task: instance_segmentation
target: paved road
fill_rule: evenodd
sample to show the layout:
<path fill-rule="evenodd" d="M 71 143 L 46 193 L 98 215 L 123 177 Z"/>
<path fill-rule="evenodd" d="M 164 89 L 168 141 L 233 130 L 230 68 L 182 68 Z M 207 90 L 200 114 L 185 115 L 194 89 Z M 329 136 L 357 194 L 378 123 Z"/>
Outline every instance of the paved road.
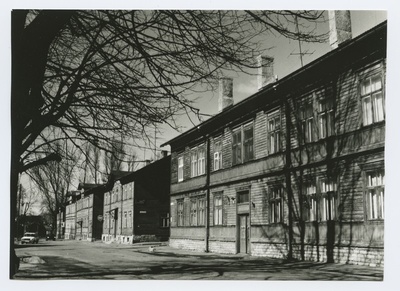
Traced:
<path fill-rule="evenodd" d="M 154 251 L 150 251 L 149 246 L 141 244 L 135 245 L 104 244 L 100 242 L 59 241 L 51 242 L 42 241 L 37 245 L 29 245 L 17 246 L 16 253 L 22 260 L 20 268 L 14 279 L 118 279 L 197 280 L 201 279 L 212 280 L 333 280 L 379 281 L 383 279 L 383 269 L 357 266 L 307 262 L 287 262 L 276 259 L 268 259 L 237 255 L 227 255 L 193 252 L 173 249 L 167 246 L 155 246 Z"/>

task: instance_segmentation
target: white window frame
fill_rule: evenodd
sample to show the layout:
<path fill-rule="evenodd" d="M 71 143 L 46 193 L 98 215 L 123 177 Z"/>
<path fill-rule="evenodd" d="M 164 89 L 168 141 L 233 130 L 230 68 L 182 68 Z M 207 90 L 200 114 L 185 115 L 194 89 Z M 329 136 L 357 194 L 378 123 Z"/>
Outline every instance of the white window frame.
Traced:
<path fill-rule="evenodd" d="M 384 170 L 369 170 L 371 171 L 366 171 L 365 176 L 365 184 L 366 188 L 365 192 L 366 208 L 366 216 L 368 220 L 384 220 L 384 203 L 385 181 L 385 174 Z"/>
<path fill-rule="evenodd" d="M 383 77 L 380 71 L 363 76 L 360 85 L 361 106 L 362 114 L 362 121 L 364 126 L 365 126 L 386 120 L 385 119 L 385 102 L 383 92 Z M 378 95 L 381 101 L 378 104 Z M 373 79 L 378 80 L 378 82 L 373 82 Z M 379 83 L 378 87 L 375 86 Z M 369 83 L 368 85 L 365 83 Z M 369 102 L 367 103 L 367 99 Z"/>
<path fill-rule="evenodd" d="M 206 169 L 205 160 L 206 152 L 204 148 L 205 147 L 200 147 L 197 152 L 198 160 L 198 164 L 197 162 L 198 168 L 197 175 L 200 176 L 205 174 L 205 167 Z"/>
<path fill-rule="evenodd" d="M 267 114 L 267 127 L 268 135 L 267 139 L 268 143 L 268 150 L 269 154 L 278 153 L 281 149 L 281 127 L 282 129 L 281 118 L 280 109 L 277 109 Z M 273 124 L 273 127 L 271 127 L 271 124 Z M 273 123 L 270 122 L 273 121 Z"/>
<path fill-rule="evenodd" d="M 192 149 L 191 152 L 191 177 L 195 177 L 198 176 L 198 154 L 197 149 Z"/>
<path fill-rule="evenodd" d="M 216 141 L 215 140 L 214 146 L 213 163 L 213 170 L 216 171 L 220 169 L 222 169 L 222 141 L 220 140 Z"/>
<path fill-rule="evenodd" d="M 184 180 L 184 163 L 183 156 L 179 156 L 181 157 L 178 157 L 178 182 L 180 182 Z"/>
<path fill-rule="evenodd" d="M 214 194 L 214 225 L 223 225 L 223 194 L 221 193 L 216 193 L 218 194 Z"/>

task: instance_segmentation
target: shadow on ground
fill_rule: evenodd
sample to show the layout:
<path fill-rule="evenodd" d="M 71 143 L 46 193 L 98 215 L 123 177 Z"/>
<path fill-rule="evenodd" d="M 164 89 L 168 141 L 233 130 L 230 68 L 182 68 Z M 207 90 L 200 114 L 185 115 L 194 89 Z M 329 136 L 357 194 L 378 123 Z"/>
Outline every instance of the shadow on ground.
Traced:
<path fill-rule="evenodd" d="M 46 263 L 31 267 L 21 268 L 14 279 L 132 279 L 183 280 L 188 279 L 193 280 L 205 279 L 210 280 L 315 280 L 349 280 L 378 281 L 383 279 L 382 271 L 369 268 L 355 267 L 350 265 L 343 265 L 307 262 L 284 262 L 283 260 L 243 259 L 235 257 L 230 258 L 215 256 L 190 256 L 182 254 L 160 253 L 151 253 L 152 256 L 168 256 L 172 258 L 168 264 L 157 262 L 128 262 L 120 263 L 116 261 L 101 265 L 95 265 L 69 258 L 53 256 L 45 256 L 41 257 Z M 189 262 L 174 261 L 173 257 L 187 257 Z"/>

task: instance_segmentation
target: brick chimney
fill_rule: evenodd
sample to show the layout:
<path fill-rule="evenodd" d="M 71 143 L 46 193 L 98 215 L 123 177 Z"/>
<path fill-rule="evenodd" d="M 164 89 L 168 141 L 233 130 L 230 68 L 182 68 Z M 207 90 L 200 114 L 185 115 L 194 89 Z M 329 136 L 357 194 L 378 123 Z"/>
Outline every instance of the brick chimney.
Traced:
<path fill-rule="evenodd" d="M 329 38 L 331 49 L 335 49 L 336 48 L 346 41 L 352 38 L 351 25 L 351 19 L 349 10 L 337 10 L 328 12 L 329 18 L 329 30 L 330 28 Z"/>
<path fill-rule="evenodd" d="M 163 158 L 168 156 L 168 151 L 164 150 L 161 151 L 162 155 Z"/>
<path fill-rule="evenodd" d="M 221 78 L 219 81 L 219 87 L 218 108 L 218 112 L 220 112 L 233 105 L 234 101 L 233 100 L 233 79 L 231 78 Z"/>
<path fill-rule="evenodd" d="M 266 56 L 261 55 L 257 57 L 258 73 L 258 90 L 262 89 L 263 87 L 267 85 L 275 82 L 274 70 L 273 65 L 274 67 L 274 58 Z"/>

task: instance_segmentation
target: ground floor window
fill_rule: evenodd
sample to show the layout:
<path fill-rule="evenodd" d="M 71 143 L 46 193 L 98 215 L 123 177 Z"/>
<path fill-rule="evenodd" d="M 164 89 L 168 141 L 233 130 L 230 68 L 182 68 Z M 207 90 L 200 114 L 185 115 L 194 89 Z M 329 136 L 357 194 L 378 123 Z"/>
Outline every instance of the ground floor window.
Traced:
<path fill-rule="evenodd" d="M 372 220 L 380 219 L 384 219 L 384 193 L 385 175 L 383 170 L 377 170 L 373 171 L 368 171 L 366 174 L 366 189 L 365 193 L 366 199 L 365 198 L 366 204 L 366 211 L 367 219 Z"/>
<path fill-rule="evenodd" d="M 223 210 L 222 203 L 222 193 L 216 193 L 218 194 L 214 194 L 214 225 L 222 225 L 223 223 L 222 219 L 223 217 L 223 213 L 222 215 Z"/>
<path fill-rule="evenodd" d="M 283 221 L 283 187 L 280 185 L 269 186 L 269 215 L 270 223 L 279 223 Z"/>
<path fill-rule="evenodd" d="M 183 200 L 178 200 L 177 203 L 177 226 L 184 226 L 184 204 Z"/>

